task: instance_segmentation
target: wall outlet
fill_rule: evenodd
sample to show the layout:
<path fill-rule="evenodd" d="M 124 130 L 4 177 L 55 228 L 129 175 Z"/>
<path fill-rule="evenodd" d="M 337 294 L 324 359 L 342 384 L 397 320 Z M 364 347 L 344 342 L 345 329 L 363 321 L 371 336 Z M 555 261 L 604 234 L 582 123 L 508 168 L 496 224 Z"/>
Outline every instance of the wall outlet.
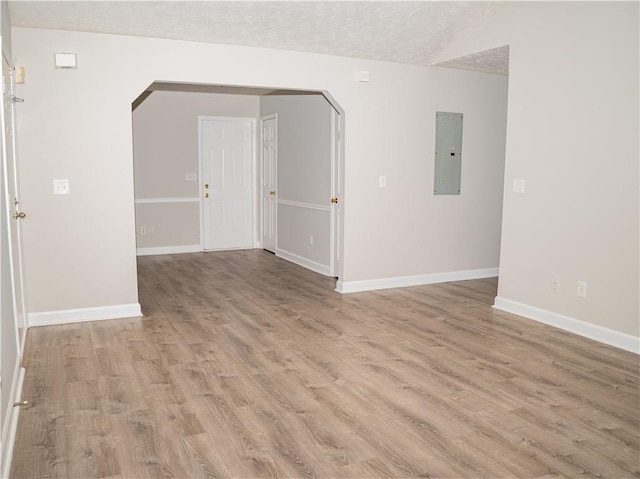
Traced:
<path fill-rule="evenodd" d="M 189 182 L 193 182 L 197 181 L 197 174 L 195 173 L 186 173 L 185 177 L 185 181 Z"/>
<path fill-rule="evenodd" d="M 145 226 L 141 226 L 140 229 L 140 235 L 143 236 L 147 235 L 147 227 Z"/>
<path fill-rule="evenodd" d="M 69 179 L 54 179 L 53 182 L 53 194 L 56 195 L 65 195 L 70 193 L 69 183 Z"/>
<path fill-rule="evenodd" d="M 586 298 L 587 292 L 587 282 L 583 281 L 578 281 L 576 295 L 579 297 Z"/>
<path fill-rule="evenodd" d="M 154 231 L 154 227 L 152 226 L 147 226 L 147 234 L 149 235 L 153 235 Z"/>
<path fill-rule="evenodd" d="M 386 176 L 380 176 L 379 179 L 379 188 L 386 188 L 387 179 Z"/>
<path fill-rule="evenodd" d="M 560 287 L 560 279 L 559 275 L 553 275 L 551 279 L 551 288 L 555 290 L 558 290 Z"/>

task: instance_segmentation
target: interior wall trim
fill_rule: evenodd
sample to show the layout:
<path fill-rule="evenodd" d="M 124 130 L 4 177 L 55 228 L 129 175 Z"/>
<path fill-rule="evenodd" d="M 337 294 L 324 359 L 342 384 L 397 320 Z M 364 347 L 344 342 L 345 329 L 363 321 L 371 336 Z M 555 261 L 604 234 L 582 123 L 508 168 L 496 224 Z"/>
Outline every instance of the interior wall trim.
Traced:
<path fill-rule="evenodd" d="M 275 255 L 284 259 L 304 267 L 325 276 L 330 276 L 330 272 L 329 265 L 325 265 L 284 250 L 278 248 Z"/>
<path fill-rule="evenodd" d="M 317 210 L 329 212 L 331 211 L 331 207 L 327 205 L 322 205 L 312 204 L 294 201 L 283 199 L 278 199 L 277 202 L 278 205 L 283 205 L 296 207 L 300 208 Z"/>
<path fill-rule="evenodd" d="M 139 198 L 134 200 L 135 204 L 151 204 L 174 203 L 192 203 L 190 202 L 199 203 L 199 197 L 168 197 L 166 198 Z"/>
<path fill-rule="evenodd" d="M 203 250 L 202 246 L 198 244 L 193 245 L 168 246 L 158 247 L 153 247 L 137 248 L 136 251 L 137 256 L 161 255 L 172 254 L 177 254 L 198 252 L 202 252 Z"/>
<path fill-rule="evenodd" d="M 438 273 L 419 275 L 376 279 L 357 281 L 338 281 L 336 287 L 336 291 L 340 293 L 349 293 L 414 286 L 475 279 L 489 278 L 498 276 L 499 268 L 492 268 Z"/>
<path fill-rule="evenodd" d="M 624 333 L 560 314 L 500 297 L 496 297 L 493 306 L 496 309 L 520 316 L 532 320 L 559 328 L 560 329 L 615 347 L 638 354 L 640 354 L 640 338 Z"/>
<path fill-rule="evenodd" d="M 28 313 L 28 321 L 29 327 L 33 327 L 60 324 L 101 320 L 128 318 L 142 316 L 141 308 L 139 303 L 117 305 L 63 310 Z"/>

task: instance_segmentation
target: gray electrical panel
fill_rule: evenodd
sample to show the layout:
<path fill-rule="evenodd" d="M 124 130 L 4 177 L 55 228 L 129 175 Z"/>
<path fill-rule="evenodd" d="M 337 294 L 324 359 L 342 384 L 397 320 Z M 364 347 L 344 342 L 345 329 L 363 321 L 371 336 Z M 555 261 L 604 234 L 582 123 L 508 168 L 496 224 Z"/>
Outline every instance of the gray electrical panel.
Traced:
<path fill-rule="evenodd" d="M 463 114 L 459 113 L 441 112 L 436 112 L 435 168 L 434 181 L 434 195 L 459 195 L 461 190 L 460 188 L 461 180 L 461 162 L 463 119 Z"/>

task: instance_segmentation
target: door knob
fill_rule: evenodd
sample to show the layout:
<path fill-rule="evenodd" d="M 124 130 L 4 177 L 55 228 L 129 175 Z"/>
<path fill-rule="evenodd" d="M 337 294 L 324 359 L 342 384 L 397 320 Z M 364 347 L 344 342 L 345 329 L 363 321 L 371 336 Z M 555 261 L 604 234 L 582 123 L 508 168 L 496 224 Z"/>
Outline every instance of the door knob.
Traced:
<path fill-rule="evenodd" d="M 204 197 L 205 195 L 205 198 L 209 198 L 209 193 L 205 193 Z"/>
<path fill-rule="evenodd" d="M 17 219 L 24 219 L 26 217 L 26 213 L 22 212 L 17 212 L 14 214 L 14 218 Z"/>
<path fill-rule="evenodd" d="M 271 196 L 272 194 L 272 196 L 276 194 L 276 191 L 275 190 L 271 190 L 269 193 Z"/>
<path fill-rule="evenodd" d="M 332 198 L 331 199 L 331 203 L 333 204 L 337 204 L 338 202 L 338 198 L 336 197 Z"/>
<path fill-rule="evenodd" d="M 209 188 L 209 184 L 204 184 L 204 188 L 207 189 Z"/>

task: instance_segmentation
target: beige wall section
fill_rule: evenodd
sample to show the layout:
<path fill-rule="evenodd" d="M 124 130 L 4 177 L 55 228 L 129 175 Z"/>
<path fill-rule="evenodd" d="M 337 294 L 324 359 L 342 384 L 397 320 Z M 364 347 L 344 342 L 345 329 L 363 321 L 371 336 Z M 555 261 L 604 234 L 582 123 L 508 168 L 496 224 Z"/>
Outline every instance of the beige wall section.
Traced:
<path fill-rule="evenodd" d="M 22 158 L 24 207 L 31 214 L 24 230 L 29 312 L 36 312 L 137 302 L 131 102 L 153 81 L 259 86 L 329 92 L 344 111 L 344 238 L 341 280 L 345 282 L 493 267 L 498 263 L 507 79 L 501 76 L 296 52 L 112 35 L 16 28 L 13 33 L 15 62 L 26 67 L 29 81 L 17 91 L 25 100 L 20 112 L 18 147 Z M 461 111 L 465 116 L 463 194 L 458 197 L 432 197 L 435 111 Z M 51 62 L 54 51 L 76 52 L 79 66 L 77 70 L 55 70 Z M 52 196 L 52 182 L 56 178 L 70 178 L 71 195 Z M 370 71 L 369 83 L 354 82 L 354 71 Z M 378 176 L 387 175 L 387 189 L 378 188 Z"/>
<path fill-rule="evenodd" d="M 387 176 L 387 188 L 381 190 L 381 202 L 375 206 L 383 212 L 385 220 L 403 225 L 390 231 L 381 258 L 386 265 L 393 263 L 394 257 L 403 259 L 402 270 L 407 271 L 407 265 L 413 263 L 412 274 L 472 270 L 499 267 L 505 149 L 508 78 L 504 76 L 446 69 L 435 69 L 435 73 L 427 87 L 428 94 L 421 106 L 425 117 L 420 124 L 421 133 L 415 138 L 399 135 L 393 142 L 415 141 L 423 148 L 416 158 L 395 154 L 391 147 L 380 139 L 376 141 L 382 149 L 386 161 L 379 167 L 378 174 Z M 456 112 L 464 114 L 460 195 L 434 195 L 435 127 L 435 111 Z M 396 201 L 392 196 L 405 189 L 401 202 Z M 378 224 L 381 231 L 385 230 L 385 222 Z M 393 252 L 401 248 L 405 253 L 401 255 Z M 398 266 L 396 276 L 404 275 Z M 378 135 L 386 135 L 383 128 Z"/>
<path fill-rule="evenodd" d="M 260 101 L 258 96 L 228 94 L 162 91 L 155 91 L 133 111 L 133 138 L 135 193 L 135 200 L 177 198 L 199 198 L 199 180 L 186 181 L 186 173 L 198 174 L 198 116 L 246 117 L 255 118 L 259 117 Z M 200 227 L 199 206 L 197 202 L 183 203 L 167 203 L 136 204 L 136 236 L 138 249 L 200 245 Z M 143 225 L 147 234 L 142 234 Z"/>
<path fill-rule="evenodd" d="M 442 55 L 444 60 L 503 45 L 510 44 L 510 74 L 506 176 L 498 300 L 512 301 L 638 337 L 640 325 L 639 298 L 639 74 L 639 4 L 635 2 L 515 2 L 505 7 L 495 20 Z M 511 187 L 514 178 L 526 180 L 525 195 L 512 194 Z M 587 298 L 576 297 L 578 280 L 588 282 Z M 560 275 L 560 290 L 551 289 L 551 277 Z"/>
<path fill-rule="evenodd" d="M 161 248 L 177 246 L 200 245 L 200 222 L 198 202 L 170 202 L 168 203 L 150 203 L 136 204 L 137 249 L 150 248 Z M 146 235 L 140 234 L 141 227 L 145 228 Z"/>
<path fill-rule="evenodd" d="M 323 95 L 269 95 L 261 98 L 261 116 L 277 113 L 278 131 L 277 156 L 278 223 L 277 232 L 277 254 L 288 253 L 313 262 L 329 271 L 331 231 L 330 216 L 331 180 L 331 158 L 332 142 L 331 119 L 333 109 Z M 303 204 L 327 209 L 320 210 L 302 206 Z M 283 200 L 298 204 L 296 205 L 279 203 Z"/>

